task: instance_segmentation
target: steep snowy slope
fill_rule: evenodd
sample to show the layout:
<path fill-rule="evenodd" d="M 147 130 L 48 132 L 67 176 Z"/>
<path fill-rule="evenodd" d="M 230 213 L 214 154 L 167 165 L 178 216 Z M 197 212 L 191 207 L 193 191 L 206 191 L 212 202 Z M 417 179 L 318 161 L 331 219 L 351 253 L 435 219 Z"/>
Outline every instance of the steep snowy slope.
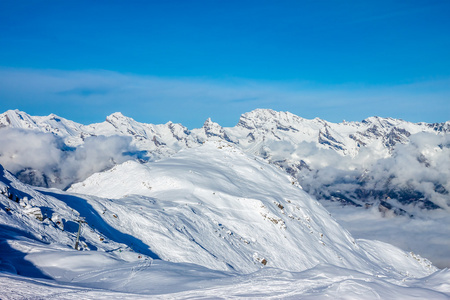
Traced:
<path fill-rule="evenodd" d="M 21 250 L 33 250 L 27 244 L 39 244 L 38 248 L 44 249 L 50 245 L 57 244 L 56 249 L 70 251 L 74 248 L 79 227 L 78 221 L 83 221 L 82 225 L 83 229 L 78 248 L 82 250 L 95 250 L 110 251 L 114 249 L 121 249 L 124 254 L 132 250 L 126 245 L 135 240 L 134 238 L 125 236 L 105 222 L 85 199 L 67 195 L 58 194 L 56 190 L 46 190 L 44 194 L 20 182 L 0 166 L 0 218 L 2 253 L 1 260 L 3 265 L 16 266 L 14 271 L 27 276 L 27 271 L 19 269 L 24 266 L 16 261 L 23 261 L 23 255 L 19 254 Z M 105 239 L 109 239 L 108 243 L 103 243 Z M 112 240 L 111 236 L 116 236 Z M 53 250 L 49 249 L 51 254 Z"/>
<path fill-rule="evenodd" d="M 87 199 L 67 194 L 55 189 L 38 191 L 20 182 L 0 166 L 0 294 L 2 299 L 40 299 L 48 295 L 53 299 L 65 299 L 82 291 L 97 290 L 95 298 L 99 300 L 100 294 L 123 298 L 124 294 L 111 292 L 115 291 L 156 294 L 171 293 L 202 286 L 204 279 L 212 280 L 226 277 L 223 273 L 198 266 L 182 264 L 175 265 L 168 262 L 160 261 L 156 264 L 152 264 L 152 254 L 146 245 L 134 237 L 109 225 L 102 217 L 108 218 L 95 210 Z M 74 250 L 78 226 L 77 220 L 83 220 L 78 251 Z M 185 272 L 189 272 L 188 276 L 180 275 Z"/>
<path fill-rule="evenodd" d="M 302 190 L 290 177 L 277 167 L 244 153 L 229 142 L 208 142 L 200 147 L 182 151 L 172 157 L 157 162 L 142 164 L 130 161 L 105 172 L 94 174 L 83 182 L 73 185 L 68 191 L 83 194 L 88 194 L 111 199 L 103 202 L 104 210 L 118 217 L 115 221 L 117 228 L 124 228 L 150 246 L 152 251 L 163 259 L 178 262 L 189 262 L 220 270 L 234 270 L 244 273 L 253 272 L 264 266 L 296 271 L 308 269 L 318 264 L 325 263 L 372 273 L 392 272 L 398 274 L 414 274 L 419 277 L 434 270 L 426 260 L 418 261 L 412 256 L 390 246 L 374 242 L 355 242 L 348 232 L 341 228 L 321 205 Z M 387 253 L 394 254 L 395 260 L 391 259 Z"/>

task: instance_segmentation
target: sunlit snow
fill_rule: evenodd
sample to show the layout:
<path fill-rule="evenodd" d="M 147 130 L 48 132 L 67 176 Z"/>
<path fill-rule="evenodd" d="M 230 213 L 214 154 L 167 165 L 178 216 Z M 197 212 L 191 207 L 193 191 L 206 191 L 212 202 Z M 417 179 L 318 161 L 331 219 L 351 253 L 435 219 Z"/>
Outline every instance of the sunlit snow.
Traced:
<path fill-rule="evenodd" d="M 143 164 L 132 161 L 124 162 L 105 172 L 98 173 L 75 185 L 67 192 L 55 189 L 33 188 L 18 181 L 6 171 L 2 170 L 0 204 L 0 246 L 0 292 L 5 299 L 28 298 L 84 299 L 139 298 L 257 298 L 261 297 L 319 299 L 326 297 L 352 299 L 406 299 L 410 298 L 447 299 L 450 295 L 450 271 L 437 269 L 426 259 L 384 243 L 366 240 L 356 240 L 332 218 L 319 203 L 303 191 L 295 180 L 278 167 L 246 153 L 227 142 L 207 142 L 201 146 L 181 151 L 169 158 Z M 78 228 L 76 220 L 83 220 L 79 252 L 73 249 Z M 42 213 L 43 221 L 36 218 L 36 208 Z"/>

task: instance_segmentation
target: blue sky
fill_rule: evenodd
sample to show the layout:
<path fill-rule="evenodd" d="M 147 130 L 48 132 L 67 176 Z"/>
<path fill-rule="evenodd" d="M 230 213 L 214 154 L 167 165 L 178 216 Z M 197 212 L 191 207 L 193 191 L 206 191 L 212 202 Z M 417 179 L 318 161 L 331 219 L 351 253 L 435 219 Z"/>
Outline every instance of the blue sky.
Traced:
<path fill-rule="evenodd" d="M 0 5 L 0 110 L 19 109 L 33 115 L 55 114 L 84 124 L 103 121 L 106 115 L 119 111 L 141 122 L 153 123 L 178 122 L 190 128 L 199 127 L 209 117 L 224 126 L 234 126 L 242 113 L 258 108 L 269 108 L 290 112 L 306 118 L 318 117 L 334 122 L 345 120 L 359 121 L 373 115 L 400 118 L 411 121 L 440 122 L 450 120 L 450 1 L 444 1 L 149 1 L 19 1 L 1 0 Z"/>

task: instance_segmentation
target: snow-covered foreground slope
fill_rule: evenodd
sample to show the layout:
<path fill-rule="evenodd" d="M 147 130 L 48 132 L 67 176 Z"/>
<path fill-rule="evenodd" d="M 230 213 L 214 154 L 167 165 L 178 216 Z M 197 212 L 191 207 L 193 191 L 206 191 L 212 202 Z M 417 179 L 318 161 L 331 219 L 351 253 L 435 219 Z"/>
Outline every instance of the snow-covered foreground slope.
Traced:
<path fill-rule="evenodd" d="M 147 164 L 126 162 L 106 172 L 95 174 L 83 182 L 73 186 L 69 193 L 53 189 L 36 189 L 19 182 L 6 171 L 1 177 L 0 212 L 0 293 L 5 299 L 28 298 L 84 299 L 115 298 L 226 298 L 263 297 L 320 299 L 324 297 L 354 299 L 394 298 L 398 299 L 419 298 L 447 299 L 450 295 L 449 270 L 438 271 L 427 260 L 384 243 L 355 239 L 333 220 L 325 209 L 307 194 L 278 167 L 246 154 L 229 143 L 211 142 L 194 149 L 185 150 L 170 158 Z M 72 250 L 78 227 L 74 220 L 85 219 L 80 241 L 81 251 Z"/>
<path fill-rule="evenodd" d="M 149 265 L 133 263 L 100 270 L 94 262 L 88 283 L 83 284 L 78 282 L 64 283 L 37 278 L 26 278 L 6 273 L 0 273 L 0 292 L 5 299 L 146 299 L 316 299 L 353 299 L 357 300 L 372 299 L 423 299 L 444 300 L 450 298 L 450 272 L 446 269 L 420 279 L 393 280 L 387 277 L 375 276 L 329 265 L 320 265 L 302 272 L 292 272 L 269 268 L 247 275 L 238 275 L 209 270 L 193 265 L 168 263 L 163 261 L 156 261 Z"/>
<path fill-rule="evenodd" d="M 247 155 L 228 142 L 207 142 L 201 147 L 182 151 L 172 157 L 154 163 L 144 164 L 129 161 L 106 172 L 94 174 L 83 182 L 73 185 L 68 191 L 115 199 L 106 202 L 104 209 L 118 216 L 116 222 L 121 227 L 127 226 L 134 236 L 138 237 L 151 247 L 152 251 L 165 260 L 194 263 L 220 270 L 235 270 L 241 273 L 253 272 L 264 266 L 299 271 L 310 268 L 320 263 L 328 263 L 361 271 L 382 272 L 389 269 L 391 264 L 383 265 L 382 260 L 372 261 L 373 256 L 364 251 L 367 243 L 377 251 L 382 251 L 374 242 L 367 242 L 362 246 L 356 243 L 347 231 L 341 228 L 321 205 L 307 194 L 285 173 L 279 168 L 254 157 Z M 403 264 L 413 266 L 421 277 L 428 268 L 427 263 L 418 265 L 415 259 L 402 253 Z M 393 272 L 407 272 L 401 267 Z"/>

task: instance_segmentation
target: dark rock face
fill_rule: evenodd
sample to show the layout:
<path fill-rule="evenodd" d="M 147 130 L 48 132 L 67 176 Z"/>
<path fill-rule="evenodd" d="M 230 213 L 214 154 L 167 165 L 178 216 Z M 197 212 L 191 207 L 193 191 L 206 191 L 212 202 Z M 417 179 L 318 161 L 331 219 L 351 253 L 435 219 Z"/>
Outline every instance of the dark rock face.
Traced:
<path fill-rule="evenodd" d="M 343 143 L 336 140 L 332 135 L 327 127 L 325 127 L 325 129 L 319 131 L 318 142 L 320 144 L 329 146 L 330 149 L 339 150 L 344 150 L 345 148 L 344 144 Z"/>
<path fill-rule="evenodd" d="M 387 148 L 391 149 L 398 143 L 406 143 L 408 138 L 411 134 L 407 131 L 405 129 L 401 129 L 394 127 L 388 134 L 383 137 L 384 143 L 384 144 Z"/>
<path fill-rule="evenodd" d="M 203 126 L 203 128 L 207 137 L 217 137 L 229 142 L 233 142 L 229 137 L 222 127 L 218 124 L 211 121 L 211 119 L 207 119 L 209 120 L 206 120 Z"/>

